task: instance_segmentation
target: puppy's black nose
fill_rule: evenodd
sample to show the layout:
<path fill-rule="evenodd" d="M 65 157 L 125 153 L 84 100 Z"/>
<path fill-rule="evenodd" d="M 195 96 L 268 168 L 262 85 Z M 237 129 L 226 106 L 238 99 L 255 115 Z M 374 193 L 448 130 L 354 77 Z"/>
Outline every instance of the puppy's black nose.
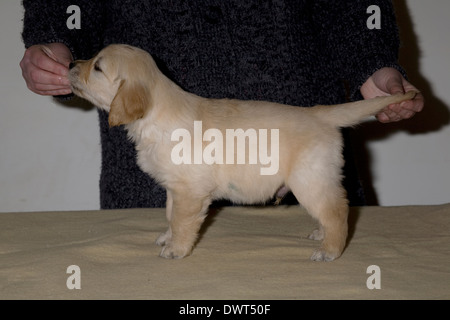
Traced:
<path fill-rule="evenodd" d="M 69 69 L 73 69 L 71 68 L 75 67 L 76 63 L 74 62 L 70 62 L 69 67 Z"/>

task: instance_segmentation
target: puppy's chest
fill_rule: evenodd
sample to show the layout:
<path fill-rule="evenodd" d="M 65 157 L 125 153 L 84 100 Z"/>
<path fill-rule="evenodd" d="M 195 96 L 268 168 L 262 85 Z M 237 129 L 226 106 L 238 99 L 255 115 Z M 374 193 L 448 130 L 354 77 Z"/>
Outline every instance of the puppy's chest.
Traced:
<path fill-rule="evenodd" d="M 166 135 L 162 132 L 149 127 L 147 130 L 142 130 L 138 136 L 130 135 L 135 144 L 135 148 L 137 152 L 137 162 L 141 169 L 145 172 L 152 175 L 164 168 L 170 163 L 170 153 L 171 145 L 170 136 Z"/>

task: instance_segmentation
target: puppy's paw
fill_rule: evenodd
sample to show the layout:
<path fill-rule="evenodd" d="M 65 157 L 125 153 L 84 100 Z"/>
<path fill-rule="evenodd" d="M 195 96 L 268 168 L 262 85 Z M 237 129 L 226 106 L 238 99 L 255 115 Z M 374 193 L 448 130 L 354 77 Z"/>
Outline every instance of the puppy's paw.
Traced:
<path fill-rule="evenodd" d="M 155 242 L 158 246 L 164 246 L 170 243 L 171 237 L 171 236 L 168 230 L 167 232 L 163 233 L 159 235 Z"/>
<path fill-rule="evenodd" d="M 332 261 L 339 257 L 340 255 L 341 254 L 327 252 L 326 250 L 322 248 L 319 248 L 315 250 L 311 256 L 310 259 L 314 261 L 323 261 L 327 262 Z"/>
<path fill-rule="evenodd" d="M 315 240 L 320 241 L 324 239 L 324 234 L 323 229 L 315 229 L 309 236 L 308 234 L 308 239 L 313 240 Z"/>
<path fill-rule="evenodd" d="M 187 256 L 191 253 L 191 248 L 179 247 L 176 246 L 172 244 L 166 244 L 161 251 L 160 256 L 161 257 L 169 259 L 179 259 L 183 258 Z"/>

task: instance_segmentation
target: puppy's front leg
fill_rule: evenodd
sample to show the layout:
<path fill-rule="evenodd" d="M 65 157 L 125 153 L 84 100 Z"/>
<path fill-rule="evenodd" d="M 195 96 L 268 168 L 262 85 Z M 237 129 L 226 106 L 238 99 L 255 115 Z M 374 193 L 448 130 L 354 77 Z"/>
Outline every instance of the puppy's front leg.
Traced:
<path fill-rule="evenodd" d="M 210 197 L 200 198 L 196 198 L 191 195 L 181 192 L 171 191 L 172 205 L 171 215 L 169 221 L 169 229 L 165 235 L 171 236 L 164 239 L 165 245 L 161 251 L 160 256 L 165 258 L 178 259 L 182 258 L 190 254 L 197 239 L 198 233 L 206 215 L 209 206 L 211 202 Z"/>
<path fill-rule="evenodd" d="M 160 234 L 156 241 L 156 245 L 163 246 L 167 244 L 171 241 L 172 233 L 170 226 L 170 222 L 172 217 L 172 213 L 173 203 L 172 192 L 169 190 L 166 191 L 167 196 L 166 205 L 166 217 L 169 224 L 168 230 L 164 233 Z"/>

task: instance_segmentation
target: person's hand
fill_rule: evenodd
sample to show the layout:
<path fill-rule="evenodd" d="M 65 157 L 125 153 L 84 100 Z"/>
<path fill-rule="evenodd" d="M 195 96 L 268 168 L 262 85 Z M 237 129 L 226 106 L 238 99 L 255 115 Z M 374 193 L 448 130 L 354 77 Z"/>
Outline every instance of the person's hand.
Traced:
<path fill-rule="evenodd" d="M 69 65 L 73 59 L 69 48 L 65 45 L 61 43 L 51 43 L 44 45 L 33 45 L 26 50 L 20 64 L 22 71 L 22 75 L 26 82 L 28 88 L 33 92 L 42 95 L 65 95 L 71 93 L 70 83 L 67 77 Z"/>
<path fill-rule="evenodd" d="M 379 96 L 384 96 L 407 92 L 412 90 L 419 91 L 410 83 L 406 80 L 398 70 L 386 67 L 375 72 L 361 87 L 360 91 L 365 100 Z M 423 109 L 424 105 L 424 96 L 419 92 L 412 101 L 404 101 L 398 104 L 391 104 L 376 115 L 378 120 L 383 123 L 394 122 L 410 118 Z"/>

